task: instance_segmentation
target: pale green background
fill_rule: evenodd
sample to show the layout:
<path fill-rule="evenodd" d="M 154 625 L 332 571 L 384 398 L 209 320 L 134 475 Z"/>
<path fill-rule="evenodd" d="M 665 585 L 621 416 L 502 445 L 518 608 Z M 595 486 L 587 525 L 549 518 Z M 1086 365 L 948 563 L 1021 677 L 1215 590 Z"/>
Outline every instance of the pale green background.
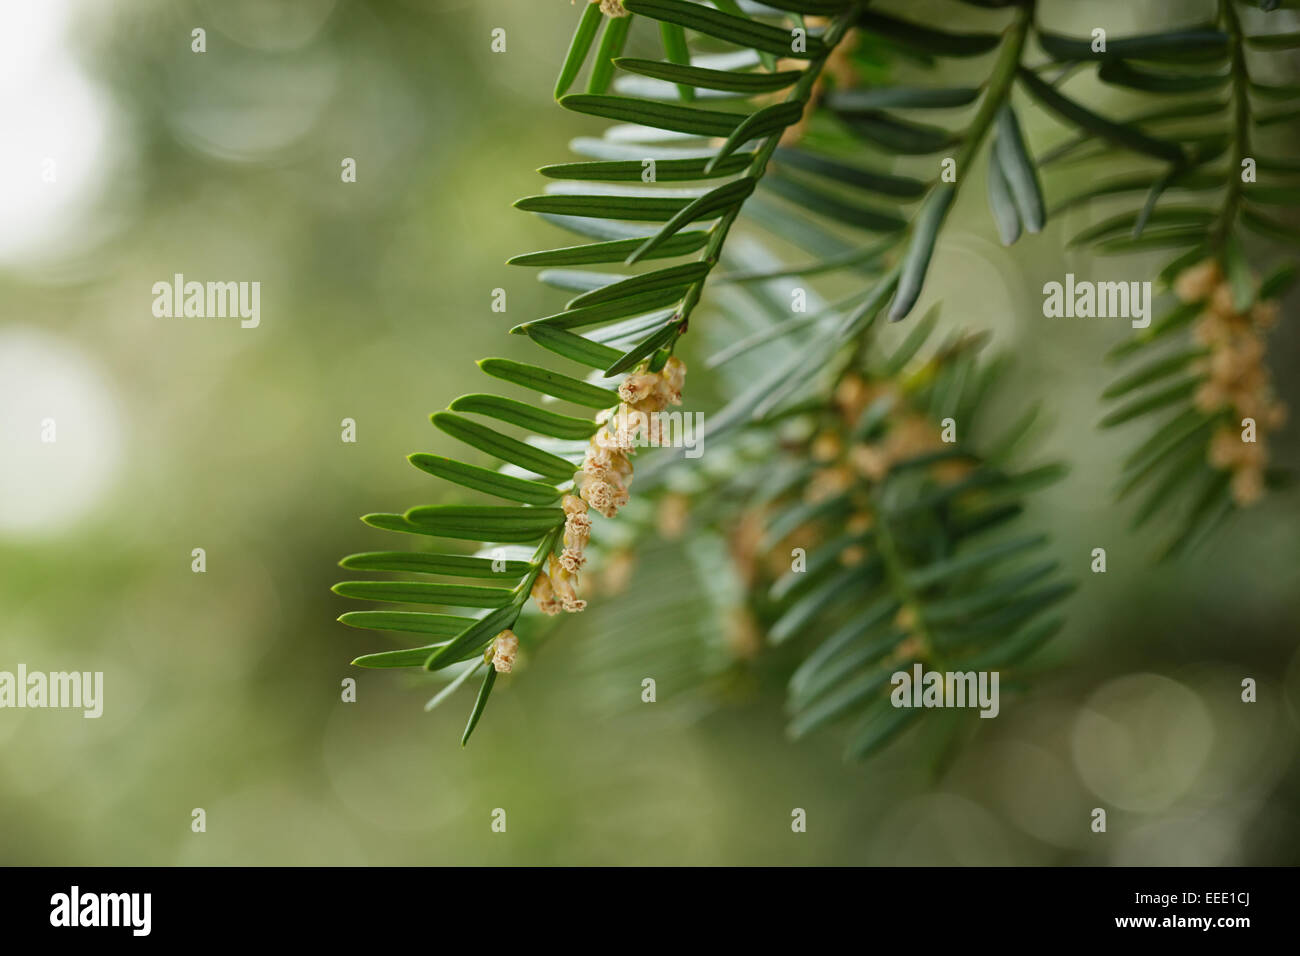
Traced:
<path fill-rule="evenodd" d="M 435 484 L 402 460 L 408 452 L 448 450 L 425 417 L 457 394 L 485 386 L 472 361 L 484 355 L 538 356 L 505 328 L 563 301 L 505 258 L 570 240 L 508 204 L 542 187 L 534 167 L 567 159 L 566 139 L 601 126 L 553 106 L 549 92 L 577 11 L 562 0 L 117 2 L 72 3 L 55 36 L 27 36 L 39 14 L 3 41 L 42 82 L 5 83 L 6 108 L 45 115 L 9 152 L 4 201 L 38 211 L 0 232 L 0 493 L 0 668 L 104 670 L 106 713 L 97 721 L 62 711 L 0 711 L 0 862 L 15 864 L 429 864 L 1294 863 L 1300 858 L 1295 745 L 1300 723 L 1300 570 L 1296 497 L 1277 498 L 1234 522 L 1206 549 L 1178 567 L 1151 568 L 1152 539 L 1132 535 L 1107 493 L 1134 432 L 1098 433 L 1099 392 L 1113 375 L 1100 356 L 1126 333 L 1122 321 L 1043 319 L 1040 286 L 1064 275 L 1150 279 L 1161 257 L 1096 262 L 1063 242 L 1106 210 L 1078 210 L 1008 252 L 995 243 L 979 178 L 960 198 L 920 308 L 943 298 L 946 324 L 988 328 L 1021 360 L 1003 398 L 1004 416 L 1045 395 L 1053 426 L 1042 453 L 1067 457 L 1075 470 L 1032 510 L 1081 584 L 1066 631 L 1041 659 L 1055 668 L 988 722 L 938 780 L 911 737 L 866 766 L 843 766 L 834 733 L 796 744 L 784 739 L 779 692 L 769 687 L 717 709 L 681 706 L 670 680 L 654 706 L 638 704 L 639 681 L 598 667 L 601 641 L 642 639 L 653 650 L 663 620 L 607 607 L 574 622 L 497 691 L 469 750 L 457 746 L 469 698 L 426 716 L 428 690 L 403 674 L 350 670 L 349 659 L 386 641 L 333 622 L 350 605 L 329 592 L 341 554 L 397 544 L 356 517 L 433 500 Z M 154 319 L 150 286 L 178 271 L 192 278 L 262 281 L 262 327 L 243 331 L 235 321 Z M 1105 4 L 1114 34 L 1159 27 L 1175 4 Z M 643 563 L 637 585 L 652 594 L 684 576 L 681 557 L 660 550 Z M 1061 141 L 1065 131 L 1026 105 L 1023 122 L 1037 151 Z M 1273 337 L 1273 368 L 1296 368 L 1297 331 L 1290 315 Z M 1094 25 L 1063 3 L 1043 4 L 1043 20 L 1080 34 Z M 952 3 L 915 3 L 917 19 L 955 23 Z M 1098 168 L 1076 167 L 1045 182 L 1056 197 Z M 1277 437 L 1278 459 L 1297 465 L 1295 424 Z M 64 186 L 40 183 L 39 160 L 54 153 Z M 1088 551 L 1108 548 L 1109 574 L 1087 574 Z M 1259 679 L 1260 703 L 1238 703 L 1241 677 Z M 1110 808 L 1110 833 L 1088 832 L 1093 806 Z M 59 442 L 39 444 L 39 420 L 57 417 Z M 358 159 L 359 183 L 339 183 L 341 157 Z M 340 703 L 339 682 L 357 676 L 360 702 Z M 509 315 L 489 311 L 494 287 L 509 290 Z M 357 419 L 359 443 L 339 442 L 341 418 Z M 207 28 L 207 54 L 189 52 L 192 27 Z M 508 810 L 508 834 L 489 832 L 492 808 Z M 490 53 L 489 31 L 507 29 L 508 53 Z M 808 810 L 808 833 L 789 832 L 793 807 Z M 191 808 L 207 809 L 207 833 L 190 833 Z M 190 573 L 193 547 L 207 549 L 208 573 Z M 1083 86 L 1122 113 L 1123 94 Z M 43 240 L 25 230 L 49 219 L 59 227 Z M 708 375 L 697 364 L 689 384 L 708 395 Z M 1283 397 L 1297 406 L 1295 380 L 1281 372 Z M 72 93 L 52 78 L 79 74 Z M 977 78 L 984 60 L 953 73 Z"/>

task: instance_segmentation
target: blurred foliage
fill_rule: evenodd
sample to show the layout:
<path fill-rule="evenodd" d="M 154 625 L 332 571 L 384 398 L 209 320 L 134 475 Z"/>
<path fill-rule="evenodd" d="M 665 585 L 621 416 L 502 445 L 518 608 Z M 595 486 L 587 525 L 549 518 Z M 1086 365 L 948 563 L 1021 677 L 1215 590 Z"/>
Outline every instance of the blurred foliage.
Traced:
<path fill-rule="evenodd" d="M 0 356 L 18 333 L 34 336 L 36 363 L 7 369 L 0 396 L 40 394 L 56 368 L 87 384 L 41 460 L 6 409 L 0 467 L 62 475 L 91 430 L 113 436 L 113 454 L 80 463 L 95 492 L 55 483 L 6 504 L 57 516 L 37 531 L 0 529 L 0 666 L 106 671 L 105 716 L 6 710 L 0 716 L 0 862 L 33 864 L 354 863 L 1294 863 L 1300 854 L 1296 739 L 1300 726 L 1300 567 L 1294 510 L 1249 510 L 1186 563 L 1152 569 L 1145 535 L 1132 533 L 1108 496 L 1123 444 L 1095 429 L 1098 395 L 1114 376 L 1100 356 L 1128 334 L 1117 322 L 1042 319 L 1039 289 L 1068 269 L 1081 278 L 1148 278 L 1165 263 L 1158 252 L 1102 264 L 1064 239 L 1116 212 L 1104 203 L 1073 208 L 1013 256 L 990 241 L 983 195 L 956 202 L 916 309 L 946 301 L 945 313 L 1018 357 L 988 415 L 1009 425 L 1035 397 L 1048 395 L 1054 422 L 1041 451 L 1075 465 L 1025 516 L 1052 534 L 1081 586 L 1064 633 L 1043 652 L 1045 674 L 938 772 L 902 745 L 863 767 L 844 767 L 834 740 L 780 743 L 783 687 L 756 668 L 731 675 L 722 710 L 678 698 L 661 678 L 657 705 L 641 705 L 637 653 L 698 632 L 702 615 L 650 617 L 655 595 L 706 579 L 712 558 L 672 542 L 636 544 L 635 603 L 601 602 L 557 630 L 497 692 L 472 749 L 457 747 L 463 713 L 421 714 L 423 683 L 346 667 L 365 637 L 336 624 L 336 556 L 385 537 L 338 516 L 443 501 L 432 482 L 400 460 L 414 448 L 444 455 L 450 444 L 424 417 L 480 378 L 471 361 L 484 353 L 529 360 L 531 346 L 503 335 L 513 316 L 549 315 L 554 297 L 504 260 L 550 243 L 546 226 L 506 208 L 536 184 L 528 164 L 550 160 L 594 122 L 553 109 L 550 89 L 575 18 L 563 2 L 238 2 L 195 4 L 123 0 L 77 6 L 63 39 L 107 98 L 112 134 L 97 191 L 59 247 L 0 271 Z M 262 325 L 154 319 L 149 288 L 179 271 L 196 278 L 259 279 L 264 290 Z M 1165 3 L 1114 7 L 1114 33 L 1137 32 L 1175 18 Z M 724 305 L 704 303 L 683 346 L 693 369 L 703 369 L 709 323 Z M 1042 3 L 1042 18 L 1078 36 L 1094 25 L 1074 4 Z M 1037 152 L 1060 141 L 1060 128 L 1029 107 L 1019 118 Z M 1278 371 L 1297 361 L 1297 330 L 1283 317 L 1268 352 Z M 1096 172 L 1067 164 L 1047 175 L 1049 197 L 1080 186 Z M 906 15 L 964 29 L 949 3 L 919 2 Z M 1299 465 L 1292 423 L 1272 436 L 1280 464 Z M 1123 112 L 1130 94 L 1096 83 L 1091 100 Z M 1089 809 L 1113 807 L 1107 836 L 1087 831 Z M 1087 574 L 1088 554 L 1106 546 L 1109 573 Z M 1244 676 L 1260 680 L 1259 704 L 1238 702 Z M 1297 406 L 1295 378 L 1276 374 L 1280 399 Z M 510 316 L 490 311 L 492 288 L 509 290 Z M 339 183 L 342 157 L 358 159 L 358 183 Z M 809 811 L 808 834 L 790 834 L 792 808 Z M 190 53 L 190 30 L 208 29 L 208 53 Z M 508 29 L 508 53 L 490 53 L 490 30 Z M 190 833 L 191 808 L 207 809 L 208 833 Z M 340 680 L 358 679 L 358 703 L 340 702 Z M 492 808 L 507 808 L 508 834 L 490 832 Z M 342 418 L 358 422 L 358 443 L 339 442 Z M 190 572 L 192 548 L 207 549 L 207 573 Z M 895 349 L 909 330 L 888 327 L 881 345 Z M 1123 175 L 1134 159 L 1106 159 L 1106 174 Z M 708 408 L 708 375 L 691 383 Z M 1268 82 L 1296 82 L 1285 63 Z"/>

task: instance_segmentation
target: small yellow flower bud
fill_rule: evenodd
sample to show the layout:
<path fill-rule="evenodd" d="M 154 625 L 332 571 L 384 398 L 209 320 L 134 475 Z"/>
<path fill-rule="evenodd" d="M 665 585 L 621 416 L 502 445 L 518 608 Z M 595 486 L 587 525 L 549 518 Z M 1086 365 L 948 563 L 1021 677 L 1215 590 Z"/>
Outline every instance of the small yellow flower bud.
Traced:
<path fill-rule="evenodd" d="M 1222 274 L 1218 264 L 1214 259 L 1207 259 L 1179 273 L 1174 282 L 1175 295 L 1184 303 L 1198 302 L 1207 299 L 1221 280 Z"/>
<path fill-rule="evenodd" d="M 543 571 L 538 574 L 531 589 L 531 596 L 541 611 L 548 616 L 553 616 L 559 613 L 561 609 L 560 605 L 556 598 L 552 582 L 547 573 Z"/>
<path fill-rule="evenodd" d="M 890 457 L 887 451 L 879 445 L 860 444 L 853 447 L 850 454 L 850 459 L 855 469 L 864 476 L 874 481 L 881 481 L 888 472 L 891 464 Z"/>
<path fill-rule="evenodd" d="M 549 560 L 551 578 L 553 587 L 563 609 L 567 612 L 579 612 L 585 609 L 586 602 L 577 597 L 577 576 L 563 567 L 553 554 Z"/>
<path fill-rule="evenodd" d="M 839 556 L 840 563 L 847 567 L 855 566 L 860 564 L 866 559 L 867 553 L 866 549 L 860 545 L 851 545 L 843 549 Z"/>
<path fill-rule="evenodd" d="M 1227 397 L 1222 387 L 1210 380 L 1200 385 L 1194 395 L 1194 403 L 1197 409 L 1207 413 L 1216 411 L 1226 403 Z"/>
<path fill-rule="evenodd" d="M 1223 282 L 1216 286 L 1209 299 L 1209 308 L 1215 314 L 1225 319 L 1234 320 L 1237 316 L 1231 284 Z"/>
<path fill-rule="evenodd" d="M 492 646 L 492 657 L 491 662 L 495 670 L 499 673 L 510 673 L 515 663 L 518 647 L 518 638 L 511 630 L 507 629 L 499 633 L 494 639 Z"/>
<path fill-rule="evenodd" d="M 586 514 L 571 514 L 566 519 L 564 537 L 564 543 L 566 547 L 571 548 L 580 553 L 584 549 L 590 538 L 591 520 Z"/>
<path fill-rule="evenodd" d="M 823 431 L 814 438 L 810 451 L 813 459 L 819 462 L 828 462 L 834 460 L 840 453 L 842 446 L 841 440 L 836 433 L 829 431 Z"/>
<path fill-rule="evenodd" d="M 848 373 L 841 379 L 834 391 L 834 401 L 844 420 L 851 425 L 856 423 L 861 414 L 873 399 L 873 388 L 860 376 L 854 373 Z"/>
<path fill-rule="evenodd" d="M 625 486 L 628 482 L 633 474 L 633 467 L 630 460 L 626 454 L 621 453 L 617 453 L 610 456 L 610 465 L 615 475 L 622 479 Z"/>
<path fill-rule="evenodd" d="M 614 487 L 611 483 L 596 476 L 588 476 L 582 481 L 581 494 L 583 499 L 598 512 L 606 517 L 612 518 L 617 512 L 617 507 L 614 503 Z"/>
<path fill-rule="evenodd" d="M 681 393 L 684 386 L 686 371 L 686 364 L 679 358 L 672 356 L 667 361 L 662 372 L 662 382 L 660 388 L 660 394 L 666 402 L 675 405 L 681 405 Z"/>
<path fill-rule="evenodd" d="M 871 513 L 863 511 L 853 515 L 846 524 L 846 529 L 849 533 L 856 534 L 864 533 L 874 525 L 874 519 Z"/>
<path fill-rule="evenodd" d="M 648 373 L 637 373 L 627 378 L 618 388 L 618 393 L 623 402 L 629 404 L 635 404 L 642 401 L 656 390 L 662 380 L 660 376 Z"/>
<path fill-rule="evenodd" d="M 566 516 L 563 541 L 564 549 L 560 559 L 561 565 L 567 570 L 574 572 L 579 571 L 585 562 L 583 552 L 590 538 L 591 520 L 587 513 L 588 505 L 581 498 L 566 494 L 561 503 Z"/>

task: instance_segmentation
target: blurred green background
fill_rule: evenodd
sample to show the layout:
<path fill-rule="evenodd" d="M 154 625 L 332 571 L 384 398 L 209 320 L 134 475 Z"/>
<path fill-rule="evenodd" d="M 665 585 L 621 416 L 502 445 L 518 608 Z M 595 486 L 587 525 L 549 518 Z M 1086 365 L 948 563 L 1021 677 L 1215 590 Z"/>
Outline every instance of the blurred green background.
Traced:
<path fill-rule="evenodd" d="M 636 672 L 597 666 L 612 640 L 671 641 L 681 620 L 601 605 L 573 619 L 497 691 L 469 749 L 458 746 L 469 697 L 426 716 L 421 678 L 348 667 L 354 655 L 387 647 L 383 637 L 334 623 L 350 604 L 330 593 L 342 554 L 402 545 L 356 521 L 366 511 L 400 511 L 444 493 L 402 458 L 449 447 L 425 416 L 485 382 L 472 360 L 492 354 L 535 359 L 534 348 L 504 330 L 562 301 L 505 258 L 570 240 L 508 204 L 541 188 L 536 166 L 565 160 L 570 136 L 598 134 L 601 124 L 555 108 L 549 91 L 578 11 L 562 0 L 213 0 L 53 0 L 6 8 L 0 55 L 5 139 L 0 200 L 0 669 L 105 671 L 104 717 L 65 711 L 0 710 L 0 862 L 8 864 L 1271 864 L 1300 862 L 1300 520 L 1294 494 L 1265 500 L 1182 565 L 1157 568 L 1108 492 L 1133 434 L 1097 432 L 1106 348 L 1128 334 L 1123 321 L 1042 318 L 1041 285 L 1064 276 L 1150 279 L 1162 257 L 1095 261 L 1063 240 L 1112 210 L 1079 209 L 1008 251 L 996 244 L 981 188 L 965 190 L 935 260 L 922 306 L 945 300 L 945 326 L 988 328 L 1019 361 L 1003 397 L 1007 417 L 1042 396 L 1053 414 L 1042 451 L 1074 466 L 1031 512 L 1080 583 L 1067 632 L 1042 654 L 1045 674 L 976 732 L 941 775 L 912 735 L 864 766 L 842 765 L 834 733 L 795 744 L 784 737 L 779 694 L 766 688 L 717 708 L 661 679 L 658 704 L 642 705 Z M 195 280 L 261 281 L 261 327 L 242 330 L 235 319 L 155 319 L 151 286 L 180 272 Z M 1106 4 L 1105 27 L 1119 35 L 1195 18 L 1161 3 Z M 1270 358 L 1284 401 L 1299 406 L 1294 302 L 1273 337 Z M 634 586 L 651 594 L 691 577 L 681 553 L 658 548 L 643 560 Z M 1091 15 L 1062 2 L 1041 4 L 1043 21 L 1086 35 Z M 1025 108 L 1027 135 L 1040 151 L 1066 135 L 1038 110 Z M 953 23 L 953 3 L 905 4 L 916 20 Z M 1082 165 L 1047 178 L 1048 198 L 1098 171 Z M 1273 445 L 1283 464 L 1300 465 L 1292 423 Z M 1108 574 L 1087 573 L 1091 548 L 1108 549 Z M 1108 808 L 1109 833 L 1089 832 L 1090 809 Z M 1242 677 L 1259 681 L 1259 703 L 1239 702 Z M 1096 87 L 1092 101 L 1123 109 L 1124 95 Z M 491 312 L 492 289 L 507 289 L 509 314 Z M 358 702 L 340 701 L 340 681 L 357 678 Z M 791 833 L 791 809 L 807 810 L 807 834 Z M 339 181 L 343 157 L 357 160 L 357 183 Z M 191 549 L 206 549 L 207 573 L 191 573 Z M 340 441 L 341 419 L 356 419 L 357 443 Z M 193 28 L 207 30 L 207 53 L 190 52 Z M 708 373 L 694 363 L 690 385 L 708 394 Z M 496 807 L 508 811 L 507 834 L 490 832 Z M 206 809 L 207 833 L 190 832 L 194 807 Z M 43 419 L 57 420 L 57 442 L 40 442 Z M 495 27 L 506 29 L 507 52 L 490 52 Z"/>

